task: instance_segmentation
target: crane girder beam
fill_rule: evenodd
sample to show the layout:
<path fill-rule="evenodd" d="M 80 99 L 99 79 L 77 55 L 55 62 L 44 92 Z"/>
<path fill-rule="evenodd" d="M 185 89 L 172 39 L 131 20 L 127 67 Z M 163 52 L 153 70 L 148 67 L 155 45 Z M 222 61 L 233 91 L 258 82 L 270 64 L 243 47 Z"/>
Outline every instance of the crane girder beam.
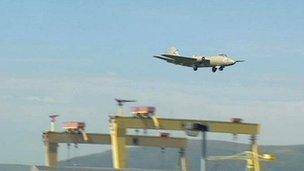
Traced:
<path fill-rule="evenodd" d="M 190 123 L 199 123 L 208 127 L 208 131 L 211 132 L 220 133 L 243 134 L 252 135 L 256 135 L 260 134 L 260 128 L 259 124 L 249 123 L 238 123 L 228 122 L 216 121 L 200 120 L 178 119 L 157 118 L 159 123 L 158 127 L 155 126 L 153 120 L 150 118 L 141 118 L 131 117 L 117 116 L 113 116 L 115 117 L 111 117 L 112 121 L 118 124 L 119 128 L 132 129 L 156 129 L 171 130 L 175 130 L 186 131 L 186 125 Z"/>
<path fill-rule="evenodd" d="M 108 134 L 101 134 L 87 133 L 88 139 L 87 141 L 84 140 L 82 134 L 80 133 L 55 132 L 54 132 L 45 132 L 43 134 L 45 142 L 49 143 L 53 143 L 57 144 L 62 143 L 67 143 L 88 144 L 102 144 L 107 145 L 107 144 L 111 145 L 111 136 Z M 146 146 L 150 147 L 171 148 L 186 148 L 187 146 L 187 139 L 185 138 L 162 137 L 154 136 L 144 136 L 130 135 L 126 135 L 126 145 L 129 146 Z"/>

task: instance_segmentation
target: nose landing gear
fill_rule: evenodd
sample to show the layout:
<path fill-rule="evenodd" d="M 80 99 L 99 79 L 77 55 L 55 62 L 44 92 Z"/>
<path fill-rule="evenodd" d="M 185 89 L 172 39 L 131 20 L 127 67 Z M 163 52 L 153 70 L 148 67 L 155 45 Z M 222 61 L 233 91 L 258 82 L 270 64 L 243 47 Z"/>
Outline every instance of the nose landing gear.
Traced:
<path fill-rule="evenodd" d="M 193 66 L 193 70 L 196 71 L 197 71 L 198 67 L 197 66 Z"/>
<path fill-rule="evenodd" d="M 218 69 L 221 71 L 223 71 L 224 67 L 225 66 L 222 66 Z"/>

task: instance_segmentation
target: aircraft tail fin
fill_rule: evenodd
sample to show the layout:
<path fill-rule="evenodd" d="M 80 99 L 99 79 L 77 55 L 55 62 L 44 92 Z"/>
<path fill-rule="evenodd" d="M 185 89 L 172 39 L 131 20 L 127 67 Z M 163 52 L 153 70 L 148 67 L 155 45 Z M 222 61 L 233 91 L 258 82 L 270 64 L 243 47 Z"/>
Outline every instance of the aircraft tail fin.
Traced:
<path fill-rule="evenodd" d="M 168 49 L 168 54 L 178 56 L 180 56 L 179 51 L 176 47 L 172 47 Z"/>

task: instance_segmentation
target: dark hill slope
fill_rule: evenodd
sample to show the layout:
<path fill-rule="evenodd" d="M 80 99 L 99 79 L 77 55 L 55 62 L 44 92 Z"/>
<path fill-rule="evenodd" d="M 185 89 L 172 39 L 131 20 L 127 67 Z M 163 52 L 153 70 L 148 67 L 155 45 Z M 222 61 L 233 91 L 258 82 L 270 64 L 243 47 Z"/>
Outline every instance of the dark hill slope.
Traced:
<path fill-rule="evenodd" d="M 178 169 L 178 150 L 174 149 L 167 149 L 163 151 L 158 148 L 147 148 L 138 147 L 134 148 L 129 148 L 129 168 L 166 169 Z M 304 145 L 297 145 L 293 146 L 261 146 L 264 153 L 273 153 L 277 155 L 277 161 L 263 164 L 265 169 L 271 171 L 281 171 L 285 170 L 300 171 L 304 171 Z M 61 166 L 69 166 L 73 165 L 97 167 L 112 167 L 112 155 L 110 150 L 102 153 L 73 158 L 67 161 L 62 161 Z M 230 142 L 216 141 L 208 141 L 208 155 L 232 155 L 247 150 L 249 146 L 245 144 L 239 144 Z M 245 161 L 208 161 L 208 169 L 214 171 L 219 170 L 223 171 L 228 170 L 239 171 L 243 171 L 245 166 Z M 200 163 L 199 159 L 200 157 L 200 141 L 191 141 L 186 153 L 191 164 L 191 171 L 199 171 Z"/>

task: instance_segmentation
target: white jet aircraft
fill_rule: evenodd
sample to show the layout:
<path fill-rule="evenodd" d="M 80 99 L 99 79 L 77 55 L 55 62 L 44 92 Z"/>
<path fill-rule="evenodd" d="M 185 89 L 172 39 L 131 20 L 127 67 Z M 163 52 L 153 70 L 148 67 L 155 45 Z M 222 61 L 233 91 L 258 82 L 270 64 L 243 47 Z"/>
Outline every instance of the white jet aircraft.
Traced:
<path fill-rule="evenodd" d="M 225 54 L 221 54 L 213 56 L 195 56 L 195 55 L 191 57 L 181 56 L 179 53 L 178 49 L 174 47 L 171 47 L 168 51 L 168 53 L 162 54 L 158 56 L 153 57 L 158 58 L 174 64 L 179 65 L 190 67 L 192 67 L 195 72 L 198 68 L 203 67 L 212 67 L 212 72 L 216 72 L 218 68 L 221 72 L 226 66 L 230 66 L 233 65 L 238 62 L 244 62 L 244 60 L 234 60 L 230 57 L 229 57 Z"/>

